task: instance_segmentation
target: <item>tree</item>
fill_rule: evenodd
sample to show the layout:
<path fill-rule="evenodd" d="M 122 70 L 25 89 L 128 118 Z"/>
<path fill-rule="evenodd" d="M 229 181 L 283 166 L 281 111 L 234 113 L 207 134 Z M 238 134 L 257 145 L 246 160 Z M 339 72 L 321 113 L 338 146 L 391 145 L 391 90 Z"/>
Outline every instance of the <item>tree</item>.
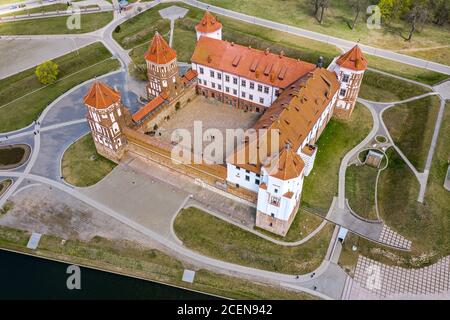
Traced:
<path fill-rule="evenodd" d="M 435 0 L 430 2 L 432 12 L 434 20 L 432 21 L 436 24 L 442 27 L 445 23 L 450 22 L 449 17 L 450 19 L 450 0 Z"/>
<path fill-rule="evenodd" d="M 406 14 L 406 19 L 410 25 L 409 35 L 408 36 L 407 41 L 411 41 L 413 35 L 417 28 L 425 24 L 428 19 L 430 15 L 430 8 L 429 3 L 425 0 L 413 0 L 410 6 L 410 10 Z"/>
<path fill-rule="evenodd" d="M 404 5 L 402 1 L 403 0 L 380 0 L 378 6 L 380 9 L 381 15 L 385 23 L 388 24 L 393 20 L 400 17 L 401 12 L 402 8 Z"/>
<path fill-rule="evenodd" d="M 47 61 L 37 66 L 36 71 L 35 73 L 39 81 L 43 84 L 50 84 L 55 82 L 57 78 L 58 72 L 59 74 L 58 66 L 55 62 L 51 61 Z"/>
<path fill-rule="evenodd" d="M 367 8 L 370 2 L 369 0 L 348 0 L 350 6 L 350 8 L 351 6 L 355 13 L 355 16 L 352 24 L 351 27 L 352 31 L 355 28 L 359 18 L 361 12 Z"/>
<path fill-rule="evenodd" d="M 320 7 L 320 4 L 321 0 L 310 0 L 311 3 L 314 7 L 314 16 L 316 17 Z"/>
<path fill-rule="evenodd" d="M 321 25 L 323 22 L 324 18 L 324 14 L 325 10 L 329 7 L 331 0 L 319 0 L 320 13 L 319 22 Z"/>

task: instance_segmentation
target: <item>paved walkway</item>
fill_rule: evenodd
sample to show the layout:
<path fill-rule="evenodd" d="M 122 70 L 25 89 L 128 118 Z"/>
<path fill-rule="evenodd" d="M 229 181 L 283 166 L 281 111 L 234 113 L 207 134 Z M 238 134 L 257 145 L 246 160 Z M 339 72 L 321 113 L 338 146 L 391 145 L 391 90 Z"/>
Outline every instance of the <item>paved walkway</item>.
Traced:
<path fill-rule="evenodd" d="M 178 6 L 172 6 L 161 10 L 159 10 L 159 12 L 162 18 L 171 20 L 170 21 L 170 35 L 169 46 L 172 47 L 173 43 L 174 28 L 175 20 L 181 18 L 182 18 L 186 15 L 189 10 Z"/>
<path fill-rule="evenodd" d="M 343 299 L 444 299 L 450 299 L 450 256 L 447 257 L 428 267 L 417 269 L 411 269 L 389 266 L 362 256 L 359 256 L 353 280 L 347 279 L 343 295 Z"/>

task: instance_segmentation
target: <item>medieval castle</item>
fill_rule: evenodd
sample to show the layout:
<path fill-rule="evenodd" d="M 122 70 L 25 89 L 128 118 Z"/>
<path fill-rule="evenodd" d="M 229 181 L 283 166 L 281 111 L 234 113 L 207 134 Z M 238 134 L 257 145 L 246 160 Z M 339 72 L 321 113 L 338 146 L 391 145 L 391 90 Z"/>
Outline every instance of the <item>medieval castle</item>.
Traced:
<path fill-rule="evenodd" d="M 98 153 L 118 163 L 126 151 L 163 164 L 218 188 L 256 203 L 256 226 L 280 235 L 286 234 L 298 210 L 304 178 L 311 172 L 317 152 L 316 142 L 332 116 L 348 119 L 354 108 L 367 62 L 358 46 L 333 60 L 328 68 L 287 57 L 282 52 L 277 54 L 240 45 L 222 40 L 222 25 L 211 13 L 207 12 L 196 27 L 197 43 L 191 61 L 193 67 L 182 76 L 179 71 L 176 53 L 157 32 L 145 54 L 148 79 L 146 89 L 149 102 L 133 115 L 122 105 L 120 93 L 96 80 L 85 97 L 84 102 L 88 109 L 87 118 Z M 269 139 L 268 135 L 260 135 L 254 140 L 247 140 L 226 157 L 226 165 L 212 164 L 177 164 L 170 160 L 170 147 L 161 143 L 156 137 L 146 134 L 171 115 L 191 102 L 195 95 L 200 95 L 232 107 L 261 114 L 253 129 L 277 130 L 279 134 L 279 150 L 267 150 L 266 154 L 250 160 L 248 151 L 253 145 Z"/>

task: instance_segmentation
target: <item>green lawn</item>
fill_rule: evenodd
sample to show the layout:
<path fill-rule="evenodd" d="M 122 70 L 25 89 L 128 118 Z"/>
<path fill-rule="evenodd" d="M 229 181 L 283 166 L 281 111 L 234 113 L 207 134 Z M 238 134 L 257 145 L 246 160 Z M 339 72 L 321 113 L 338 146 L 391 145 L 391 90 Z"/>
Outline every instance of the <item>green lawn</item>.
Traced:
<path fill-rule="evenodd" d="M 301 240 L 317 229 L 323 220 L 322 218 L 314 214 L 308 212 L 300 208 L 296 216 L 293 221 L 289 230 L 285 237 L 279 236 L 272 233 L 263 229 L 256 227 L 254 229 L 264 234 L 272 237 L 272 238 L 288 242 L 295 242 Z"/>
<path fill-rule="evenodd" d="M 447 75 L 425 69 L 412 66 L 412 65 L 405 64 L 371 55 L 364 54 L 368 61 L 368 66 L 371 68 L 390 73 L 391 74 L 430 85 L 433 85 L 450 77 Z"/>
<path fill-rule="evenodd" d="M 81 28 L 72 30 L 67 28 L 67 16 L 39 19 L 35 19 L 18 21 L 1 23 L 0 26 L 0 35 L 35 35 L 58 34 L 75 34 L 92 32 L 103 27 L 111 21 L 113 17 L 113 12 L 102 12 L 98 13 L 81 14 Z"/>
<path fill-rule="evenodd" d="M 113 170 L 116 165 L 115 163 L 99 155 L 96 150 L 91 134 L 87 134 L 87 135 L 78 140 L 69 147 L 64 154 L 62 160 L 62 174 L 66 182 L 78 187 L 84 187 L 92 185 L 104 178 L 107 174 Z"/>
<path fill-rule="evenodd" d="M 30 234 L 26 231 L 0 226 L 0 247 L 27 253 L 46 258 L 62 260 L 72 264 L 84 265 L 108 271 L 123 273 L 141 278 L 170 284 L 236 299 L 316 299 L 308 294 L 290 291 L 233 277 L 211 272 L 203 269 L 197 270 L 194 283 L 190 284 L 180 281 L 184 268 L 192 268 L 160 251 L 126 240 L 111 240 L 96 236 L 88 242 L 71 239 L 67 240 L 63 246 L 61 242 L 62 238 L 43 234 L 38 249 L 33 251 L 26 248 Z"/>
<path fill-rule="evenodd" d="M 288 274 L 301 274 L 309 272 L 317 268 L 324 258 L 330 241 L 333 228 L 330 224 L 309 241 L 299 246 L 287 247 L 274 244 L 240 228 L 195 208 L 189 208 L 182 210 L 175 220 L 174 229 L 177 235 L 183 242 L 185 246 L 208 256 L 229 262 L 256 268 Z"/>
<path fill-rule="evenodd" d="M 371 130 L 373 122 L 371 114 L 369 110 L 361 104 L 357 104 L 350 120 L 346 122 L 332 118 L 323 132 L 317 143 L 318 149 L 314 167 L 309 176 L 305 178 L 302 194 L 302 206 L 313 210 L 325 215 L 330 207 L 333 197 L 337 195 L 338 187 L 338 178 L 340 163 L 345 154 L 363 140 Z"/>
<path fill-rule="evenodd" d="M 388 76 L 367 70 L 364 75 L 363 81 L 360 90 L 359 97 L 365 99 L 372 101 L 385 102 L 391 102 L 400 101 L 432 91 L 424 87 Z"/>
<path fill-rule="evenodd" d="M 326 12 L 326 18 L 323 24 L 319 24 L 312 14 L 312 5 L 310 0 L 248 0 L 244 1 L 238 0 L 204 0 L 204 2 L 221 7 L 259 17 L 303 28 L 341 38 L 374 46 L 393 50 L 415 48 L 432 47 L 446 45 L 450 44 L 450 26 L 441 27 L 431 24 L 427 24 L 421 32 L 416 32 L 411 42 L 403 41 L 408 29 L 403 22 L 394 22 L 389 26 L 384 25 L 379 30 L 367 28 L 365 21 L 366 17 L 362 13 L 360 22 L 354 30 L 349 29 L 348 22 L 353 19 L 353 14 L 351 9 L 346 1 L 332 1 L 330 7 Z M 428 52 L 427 59 L 434 60 L 448 64 L 450 60 L 441 57 L 448 57 L 450 52 L 450 48 L 443 48 L 432 52 Z M 405 54 L 412 54 L 406 50 Z"/>
<path fill-rule="evenodd" d="M 375 186 L 378 169 L 365 165 L 360 166 L 352 165 L 346 168 L 346 184 L 345 186 L 346 196 L 353 211 L 358 215 L 364 218 L 372 220 L 377 220 L 377 216 L 375 208 Z"/>
<path fill-rule="evenodd" d="M 383 114 L 383 119 L 395 143 L 411 162 L 415 166 L 418 171 L 423 171 L 428 153 L 440 104 L 439 98 L 435 96 L 431 96 L 422 99 L 413 101 L 408 103 L 396 106 L 386 110 Z"/>
<path fill-rule="evenodd" d="M 35 75 L 35 68 L 31 68 L 10 77 L 0 80 L 0 132 L 6 132 L 22 128 L 29 124 L 54 100 L 62 94 L 77 85 L 85 81 L 117 69 L 121 66 L 117 60 L 109 60 L 111 53 L 99 42 L 98 42 L 82 48 L 78 50 L 79 56 L 76 51 L 65 55 L 53 60 L 59 65 L 59 70 L 58 81 L 52 85 L 46 86 L 42 85 L 37 79 Z M 18 100 L 14 100 L 29 93 L 30 94 Z M 75 73 L 85 68 L 89 68 L 78 73 Z"/>

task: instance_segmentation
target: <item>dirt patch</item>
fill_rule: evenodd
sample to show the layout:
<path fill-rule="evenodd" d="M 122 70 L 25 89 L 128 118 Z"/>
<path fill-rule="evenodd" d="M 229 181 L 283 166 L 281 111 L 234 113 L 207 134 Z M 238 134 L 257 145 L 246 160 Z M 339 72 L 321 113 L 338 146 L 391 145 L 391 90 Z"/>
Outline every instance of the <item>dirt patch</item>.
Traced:
<path fill-rule="evenodd" d="M 15 144 L 17 145 L 1 146 L 0 149 L 0 169 L 5 170 L 17 168 L 26 162 L 30 156 L 31 150 L 30 146 L 23 144 Z"/>
<path fill-rule="evenodd" d="M 52 189 L 46 186 L 33 186 L 21 192 L 10 199 L 13 206 L 9 209 L 7 214 L 0 217 L 0 225 L 6 226 L 38 233 L 55 235 L 67 239 L 75 239 L 87 241 L 96 236 L 99 236 L 111 239 L 123 239 L 135 241 L 144 244 L 149 245 L 149 239 L 145 236 L 130 227 L 91 207 L 63 192 L 58 190 Z"/>

